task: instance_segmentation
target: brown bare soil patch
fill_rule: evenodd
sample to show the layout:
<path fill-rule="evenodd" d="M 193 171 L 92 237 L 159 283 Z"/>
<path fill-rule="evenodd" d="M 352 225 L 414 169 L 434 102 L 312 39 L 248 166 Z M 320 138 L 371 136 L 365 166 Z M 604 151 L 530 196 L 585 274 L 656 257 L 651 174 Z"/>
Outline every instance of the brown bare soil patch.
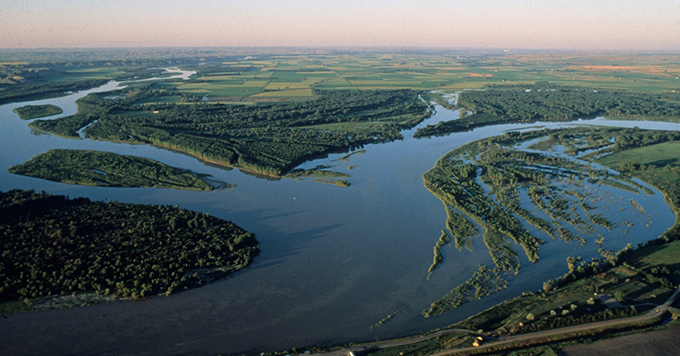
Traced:
<path fill-rule="evenodd" d="M 237 102 L 242 98 L 239 96 L 233 96 L 231 97 L 209 97 L 209 101 L 212 102 Z"/>
<path fill-rule="evenodd" d="M 640 334 L 625 336 L 598 342 L 587 345 L 580 345 L 565 347 L 558 352 L 558 356 L 607 356 L 611 355 L 622 356 L 675 356 L 680 354 L 680 327 L 675 327 L 670 329 Z"/>
<path fill-rule="evenodd" d="M 675 66 L 666 66 L 662 67 L 652 66 L 628 66 L 606 65 L 576 65 L 574 66 L 569 66 L 570 69 L 587 71 L 602 72 L 613 72 L 622 71 L 634 73 L 649 74 L 653 75 L 668 76 L 675 75 L 680 69 Z"/>
<path fill-rule="evenodd" d="M 649 70 L 650 68 L 649 67 L 631 66 L 621 66 L 601 65 L 585 65 L 579 67 L 583 69 L 599 70 L 603 70 L 607 71 L 612 70 L 637 70 L 639 71 L 645 69 Z"/>
<path fill-rule="evenodd" d="M 471 77 L 492 77 L 492 75 L 491 74 L 487 74 L 471 73 L 465 73 L 467 74 Z"/>

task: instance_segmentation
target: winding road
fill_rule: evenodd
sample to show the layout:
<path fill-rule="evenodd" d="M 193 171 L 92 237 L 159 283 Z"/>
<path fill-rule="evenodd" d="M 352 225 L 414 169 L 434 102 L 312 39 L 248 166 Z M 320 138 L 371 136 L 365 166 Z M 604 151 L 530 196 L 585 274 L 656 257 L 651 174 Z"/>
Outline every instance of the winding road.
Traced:
<path fill-rule="evenodd" d="M 359 353 L 364 351 L 381 349 L 402 346 L 418 343 L 440 336 L 455 333 L 466 333 L 473 336 L 480 336 L 487 340 L 495 340 L 478 347 L 470 347 L 446 350 L 440 351 L 429 356 L 444 356 L 473 351 L 480 352 L 489 349 L 524 341 L 529 341 L 564 334 L 569 334 L 603 328 L 619 326 L 638 322 L 651 320 L 661 316 L 669 310 L 678 310 L 669 306 L 673 303 L 680 292 L 680 286 L 674 293 L 664 304 L 660 305 L 650 312 L 640 315 L 579 325 L 524 334 L 499 338 L 495 338 L 491 337 L 464 329 L 451 329 L 439 331 L 428 335 L 397 341 L 376 344 L 360 347 L 349 348 L 339 351 L 313 355 L 311 356 L 320 356 L 345 355 L 351 353 Z"/>

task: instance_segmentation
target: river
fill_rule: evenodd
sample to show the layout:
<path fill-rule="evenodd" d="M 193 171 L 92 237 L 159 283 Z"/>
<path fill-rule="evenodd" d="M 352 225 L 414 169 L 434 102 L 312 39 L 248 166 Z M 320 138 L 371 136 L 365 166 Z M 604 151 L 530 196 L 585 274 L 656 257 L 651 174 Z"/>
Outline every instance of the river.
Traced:
<path fill-rule="evenodd" d="M 171 204 L 230 220 L 256 234 L 262 251 L 250 267 L 214 284 L 168 296 L 75 308 L 11 314 L 0 320 L 0 344 L 3 354 L 21 355 L 134 354 L 171 355 L 251 354 L 297 347 L 364 341 L 410 335 L 449 325 L 524 291 L 539 289 L 543 281 L 566 273 L 566 256 L 597 257 L 597 246 L 591 237 L 586 245 L 549 240 L 541 246 L 540 261 L 532 266 L 521 253 L 522 273 L 509 276 L 510 288 L 444 315 L 426 319 L 420 313 L 455 286 L 470 277 L 479 264 L 492 262 L 479 236 L 474 239 L 478 249 L 460 252 L 449 246 L 442 249 L 445 260 L 428 281 L 426 272 L 432 261 L 432 249 L 445 225 L 446 216 L 442 203 L 423 187 L 422 176 L 445 153 L 463 144 L 512 129 L 569 127 L 575 125 L 621 126 L 673 130 L 680 130 L 680 124 L 649 122 L 614 121 L 601 118 L 582 122 L 492 126 L 436 138 L 413 139 L 414 130 L 404 131 L 405 140 L 365 146 L 366 153 L 352 155 L 347 162 L 336 160 L 344 154 L 336 154 L 301 165 L 303 169 L 326 164 L 351 175 L 349 188 L 297 180 L 266 180 L 242 172 L 208 165 L 188 156 L 146 145 L 132 145 L 89 140 L 66 139 L 33 131 L 11 111 L 14 107 L 50 103 L 62 107 L 66 116 L 75 112 L 75 100 L 87 94 L 112 90 L 119 84 L 112 82 L 102 87 L 54 99 L 0 105 L 0 190 L 29 189 L 76 197 L 132 203 Z M 7 169 L 51 148 L 90 149 L 148 157 L 170 165 L 212 175 L 216 179 L 236 185 L 231 189 L 207 192 L 141 188 L 111 188 L 70 185 L 10 174 Z M 635 198 L 655 220 L 650 224 L 645 217 L 629 217 L 637 222 L 626 235 L 613 231 L 605 241 L 604 248 L 615 249 L 654 238 L 673 224 L 674 216 L 659 193 L 652 196 L 639 195 Z M 420 125 L 457 118 L 459 113 L 437 106 L 435 115 Z M 396 315 L 382 327 L 371 330 L 371 326 L 396 311 Z"/>

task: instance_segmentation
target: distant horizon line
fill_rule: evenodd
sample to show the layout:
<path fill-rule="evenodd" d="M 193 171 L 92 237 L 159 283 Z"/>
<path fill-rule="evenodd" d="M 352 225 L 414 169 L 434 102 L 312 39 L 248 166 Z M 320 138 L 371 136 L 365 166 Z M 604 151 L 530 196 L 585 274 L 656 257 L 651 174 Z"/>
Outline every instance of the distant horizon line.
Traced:
<path fill-rule="evenodd" d="M 0 47 L 0 51 L 64 51 L 97 50 L 164 49 L 284 49 L 293 50 L 297 49 L 312 50 L 361 50 L 365 51 L 376 50 L 383 50 L 387 51 L 391 50 L 430 51 L 492 51 L 513 52 L 578 52 L 601 53 L 619 53 L 680 54 L 680 49 L 600 49 L 578 48 L 499 47 L 464 47 L 442 46 L 416 46 L 412 45 L 406 46 L 385 45 L 381 46 L 359 45 L 322 45 L 314 46 L 272 45 L 254 46 L 238 45 L 212 46 L 204 46 L 94 46 L 72 47 Z"/>

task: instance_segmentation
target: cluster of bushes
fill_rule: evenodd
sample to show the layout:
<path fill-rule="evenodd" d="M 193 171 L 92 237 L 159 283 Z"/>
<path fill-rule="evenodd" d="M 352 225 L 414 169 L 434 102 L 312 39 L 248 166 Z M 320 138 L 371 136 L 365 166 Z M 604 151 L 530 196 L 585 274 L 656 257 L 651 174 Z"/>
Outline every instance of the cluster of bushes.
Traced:
<path fill-rule="evenodd" d="M 463 304 L 492 294 L 496 292 L 507 288 L 508 282 L 501 277 L 499 269 L 490 269 L 484 265 L 480 265 L 478 271 L 475 271 L 472 277 L 464 283 L 457 287 L 440 299 L 431 304 L 429 308 L 423 312 L 425 317 L 442 314 L 457 308 Z"/>
<path fill-rule="evenodd" d="M 628 308 L 618 308 L 614 309 L 610 308 L 597 312 L 585 314 L 579 317 L 575 317 L 566 313 L 562 313 L 562 315 L 556 315 L 546 319 L 542 319 L 530 320 L 519 329 L 513 331 L 530 332 L 534 332 L 544 330 L 553 329 L 601 321 L 634 316 L 638 314 L 634 307 L 630 307 Z"/>

